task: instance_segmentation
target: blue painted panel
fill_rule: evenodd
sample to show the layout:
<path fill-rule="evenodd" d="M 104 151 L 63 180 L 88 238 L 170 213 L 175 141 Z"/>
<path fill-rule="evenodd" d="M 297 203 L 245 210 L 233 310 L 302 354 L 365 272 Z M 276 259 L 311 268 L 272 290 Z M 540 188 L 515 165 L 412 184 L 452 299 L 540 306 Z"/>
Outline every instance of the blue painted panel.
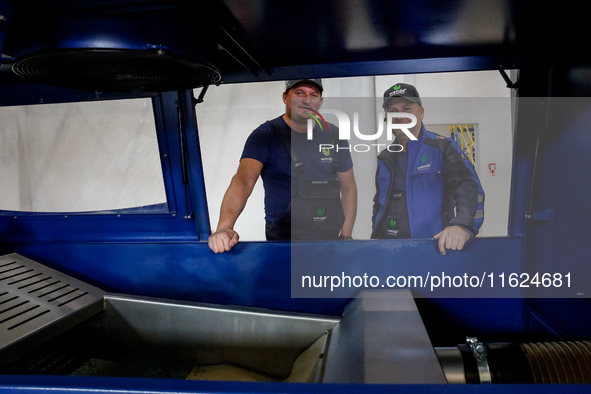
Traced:
<path fill-rule="evenodd" d="M 79 278 L 110 292 L 221 304 L 251 306 L 272 309 L 334 315 L 341 315 L 345 304 L 361 289 L 354 287 L 340 294 L 341 298 L 292 298 L 292 264 L 300 264 L 301 260 L 294 260 L 293 247 L 287 242 L 242 242 L 229 252 L 215 255 L 204 242 L 132 243 L 52 243 L 3 246 L 3 253 L 15 252 Z M 435 240 L 420 240 L 403 242 L 391 241 L 344 241 L 309 243 L 306 247 L 313 254 L 324 255 L 331 250 L 330 261 L 338 263 L 338 275 L 342 270 L 352 274 L 360 270 L 384 269 L 372 262 L 382 262 L 388 265 L 390 273 L 400 275 L 410 272 L 444 271 L 450 273 L 462 271 L 471 266 L 480 270 L 495 265 L 496 272 L 518 268 L 521 261 L 521 240 L 513 238 L 476 239 L 465 251 L 440 255 L 435 248 Z M 477 298 L 428 298 L 423 303 L 426 320 L 441 341 L 455 341 L 457 336 L 486 334 L 489 338 L 515 337 L 525 331 L 526 308 L 522 299 L 513 299 L 510 293 L 498 293 L 499 300 L 477 297 L 488 293 L 473 292 Z M 371 255 L 359 260 L 370 249 Z M 396 258 L 391 254 L 396 249 Z"/>
<path fill-rule="evenodd" d="M 430 394 L 443 392 L 453 394 L 477 393 L 482 394 L 494 393 L 517 394 L 536 394 L 550 390 L 549 385 L 462 385 L 458 384 L 444 385 L 428 385 L 416 384 L 410 385 L 356 384 L 326 384 L 280 383 L 227 382 L 190 381 L 155 379 L 101 378 L 67 377 L 51 376 L 0 376 L 0 394 L 7 394 L 15 392 L 26 394 L 40 394 L 45 393 L 49 390 L 56 394 L 80 394 L 95 393 L 116 394 L 145 392 L 166 393 L 321 393 L 339 394 L 344 393 L 370 393 L 375 394 L 390 393 Z M 587 394 L 589 389 L 587 385 L 560 385 L 556 384 L 551 386 L 552 393 Z"/>
<path fill-rule="evenodd" d="M 533 220 L 529 223 L 527 240 L 528 250 L 528 264 L 541 271 L 570 271 L 576 276 L 588 279 L 591 274 L 591 268 L 589 264 L 588 231 L 591 220 L 591 211 L 589 207 L 591 200 L 591 178 L 588 170 L 591 165 L 591 135 L 589 131 L 591 127 L 591 98 L 555 98 L 547 98 L 548 119 L 541 134 L 532 211 L 548 213 L 539 220 Z M 585 298 L 574 300 L 532 300 L 532 306 L 538 319 L 546 324 L 562 338 L 591 338 L 591 303 L 589 299 L 590 294 L 587 290 L 573 287 L 573 297 Z"/>

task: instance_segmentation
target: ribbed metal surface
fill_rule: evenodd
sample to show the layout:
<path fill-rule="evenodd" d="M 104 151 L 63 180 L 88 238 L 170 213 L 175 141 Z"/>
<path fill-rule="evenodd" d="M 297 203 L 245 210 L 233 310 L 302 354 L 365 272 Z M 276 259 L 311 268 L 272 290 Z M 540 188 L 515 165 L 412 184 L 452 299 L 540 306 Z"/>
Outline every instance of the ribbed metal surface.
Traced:
<path fill-rule="evenodd" d="M 95 91 L 135 92 L 146 91 L 167 91 L 189 89 L 217 83 L 221 80 L 220 74 L 213 66 L 195 61 L 150 51 L 90 48 L 74 49 L 37 53 L 22 58 L 13 64 L 12 69 L 17 75 L 30 80 L 65 87 Z"/>
<path fill-rule="evenodd" d="M 591 342 L 585 341 L 577 341 L 573 342 L 556 342 L 521 344 L 529 363 L 535 383 L 591 383 Z"/>
<path fill-rule="evenodd" d="M 103 291 L 17 254 L 12 254 L 0 257 L 0 366 L 7 364 L 24 352 L 83 321 L 103 309 Z"/>

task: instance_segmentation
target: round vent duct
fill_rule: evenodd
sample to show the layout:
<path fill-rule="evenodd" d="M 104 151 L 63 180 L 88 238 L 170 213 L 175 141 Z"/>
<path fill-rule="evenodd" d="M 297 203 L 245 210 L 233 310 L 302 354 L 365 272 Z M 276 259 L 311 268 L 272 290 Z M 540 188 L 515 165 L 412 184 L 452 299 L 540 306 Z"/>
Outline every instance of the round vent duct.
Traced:
<path fill-rule="evenodd" d="M 222 79 L 215 67 L 184 58 L 169 55 L 162 51 L 155 50 L 151 51 L 127 49 L 78 48 L 36 53 L 19 58 L 12 66 L 13 73 L 32 81 L 76 89 L 106 92 L 124 92 L 167 91 L 189 89 L 217 83 Z"/>

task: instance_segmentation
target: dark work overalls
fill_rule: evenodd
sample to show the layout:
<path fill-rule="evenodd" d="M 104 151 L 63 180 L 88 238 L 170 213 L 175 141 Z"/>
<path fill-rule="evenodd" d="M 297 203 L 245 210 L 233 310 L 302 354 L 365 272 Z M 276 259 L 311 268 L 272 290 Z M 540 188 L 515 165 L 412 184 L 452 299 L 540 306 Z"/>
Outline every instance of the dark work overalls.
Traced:
<path fill-rule="evenodd" d="M 285 212 L 278 221 L 267 224 L 266 233 L 268 240 L 320 240 L 337 239 L 345 218 L 340 196 L 340 187 L 337 175 L 339 156 L 335 149 L 326 150 L 323 154 L 328 157 L 332 157 L 332 169 L 329 179 L 310 179 L 306 174 L 303 163 L 293 149 L 284 132 L 276 128 L 275 133 L 284 145 L 295 168 L 295 172 L 291 175 L 295 178 L 292 183 L 291 200 Z M 322 135 L 331 135 L 327 132 L 322 132 Z"/>
<path fill-rule="evenodd" d="M 406 197 L 406 184 L 408 160 L 408 155 L 405 151 L 384 157 L 384 161 L 390 170 L 391 176 L 391 182 L 386 205 L 378 223 L 374 227 L 372 238 L 410 238 L 411 236 L 409 221 L 409 216 Z"/>

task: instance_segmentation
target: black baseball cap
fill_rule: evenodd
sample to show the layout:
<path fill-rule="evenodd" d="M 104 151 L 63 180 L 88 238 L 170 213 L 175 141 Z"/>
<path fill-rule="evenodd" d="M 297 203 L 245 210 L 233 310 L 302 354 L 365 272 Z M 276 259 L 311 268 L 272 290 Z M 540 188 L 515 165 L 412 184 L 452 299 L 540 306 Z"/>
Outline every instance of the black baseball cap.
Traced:
<path fill-rule="evenodd" d="M 409 101 L 417 103 L 422 106 L 421 100 L 418 92 L 414 86 L 412 85 L 401 83 L 399 83 L 394 85 L 385 91 L 383 97 L 383 108 L 386 108 L 389 100 L 396 97 L 401 97 Z"/>
<path fill-rule="evenodd" d="M 313 84 L 318 88 L 321 93 L 323 92 L 323 88 L 322 81 L 321 79 L 298 79 L 294 80 L 290 80 L 286 81 L 286 86 L 285 90 L 286 92 L 297 84 L 300 83 L 305 82 Z"/>

